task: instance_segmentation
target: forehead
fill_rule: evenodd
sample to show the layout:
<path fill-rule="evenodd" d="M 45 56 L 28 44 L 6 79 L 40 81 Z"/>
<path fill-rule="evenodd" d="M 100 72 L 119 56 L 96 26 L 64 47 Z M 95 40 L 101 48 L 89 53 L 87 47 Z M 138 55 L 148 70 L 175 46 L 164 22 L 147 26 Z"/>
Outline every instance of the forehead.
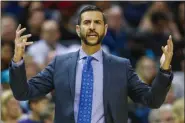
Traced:
<path fill-rule="evenodd" d="M 103 16 L 101 12 L 97 11 L 89 11 L 82 13 L 81 17 L 82 21 L 87 20 L 102 20 L 103 22 Z"/>

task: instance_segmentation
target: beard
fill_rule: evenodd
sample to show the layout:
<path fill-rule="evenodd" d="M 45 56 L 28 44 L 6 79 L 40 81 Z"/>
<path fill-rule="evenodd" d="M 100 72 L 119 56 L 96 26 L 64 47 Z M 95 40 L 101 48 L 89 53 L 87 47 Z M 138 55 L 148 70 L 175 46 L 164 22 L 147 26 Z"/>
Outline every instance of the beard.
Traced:
<path fill-rule="evenodd" d="M 95 46 L 101 43 L 104 37 L 103 33 L 102 35 L 100 35 L 97 33 L 96 33 L 98 38 L 96 42 L 95 43 L 91 43 L 91 42 L 87 40 L 87 35 L 84 35 L 81 31 L 80 34 L 81 39 L 86 45 L 91 46 Z"/>

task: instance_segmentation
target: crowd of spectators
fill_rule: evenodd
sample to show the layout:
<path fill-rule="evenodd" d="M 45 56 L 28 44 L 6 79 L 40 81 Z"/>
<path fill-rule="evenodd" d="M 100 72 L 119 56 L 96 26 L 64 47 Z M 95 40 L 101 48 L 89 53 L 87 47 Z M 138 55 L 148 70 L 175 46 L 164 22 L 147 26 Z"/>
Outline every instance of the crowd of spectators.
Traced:
<path fill-rule="evenodd" d="M 55 100 L 54 91 L 44 97 L 37 98 L 32 100 L 24 101 L 17 101 L 14 97 L 9 86 L 9 72 L 8 68 L 13 56 L 14 48 L 14 42 L 16 29 L 19 23 L 26 28 L 25 35 L 30 33 L 33 35 L 27 40 L 35 42 L 31 46 L 27 47 L 24 58 L 25 62 L 27 79 L 28 79 L 34 76 L 39 72 L 57 55 L 63 54 L 76 51 L 80 48 L 81 39 L 77 36 L 75 28 L 79 12 L 88 4 L 93 4 L 101 8 L 105 13 L 109 27 L 106 35 L 102 42 L 102 46 L 104 51 L 114 55 L 130 59 L 131 63 L 141 80 L 147 84 L 152 85 L 152 81 L 157 73 L 161 63 L 159 61 L 162 54 L 161 46 L 164 46 L 167 42 L 169 35 L 172 35 L 174 46 L 174 53 L 172 61 L 172 69 L 174 73 L 174 77 L 171 88 L 163 105 L 158 109 L 151 109 L 140 104 L 135 104 L 128 97 L 129 108 L 128 117 L 129 115 L 128 123 L 184 123 L 184 98 L 185 44 L 185 2 L 175 2 L 171 1 L 167 2 L 152 1 L 148 2 L 121 1 L 117 2 L 105 1 L 96 1 L 92 2 L 82 1 L 77 2 L 67 1 L 49 2 L 51 1 L 35 2 L 23 1 L 15 2 L 1 1 L 1 83 L 1 122 L 6 123 L 53 123 L 55 106 L 54 101 Z"/>

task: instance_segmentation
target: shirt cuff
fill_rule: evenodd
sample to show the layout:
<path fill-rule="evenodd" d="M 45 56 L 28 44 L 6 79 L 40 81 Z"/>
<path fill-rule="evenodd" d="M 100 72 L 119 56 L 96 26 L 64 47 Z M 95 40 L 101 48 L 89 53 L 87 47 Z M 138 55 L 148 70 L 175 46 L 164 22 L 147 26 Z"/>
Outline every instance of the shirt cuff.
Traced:
<path fill-rule="evenodd" d="M 14 67 L 18 67 L 22 65 L 24 61 L 23 62 L 23 58 L 22 60 L 16 63 L 12 60 L 12 66 Z"/>
<path fill-rule="evenodd" d="M 171 66 L 169 70 L 164 70 L 161 68 L 160 67 L 160 72 L 169 77 L 172 82 L 174 76 L 172 71 Z"/>

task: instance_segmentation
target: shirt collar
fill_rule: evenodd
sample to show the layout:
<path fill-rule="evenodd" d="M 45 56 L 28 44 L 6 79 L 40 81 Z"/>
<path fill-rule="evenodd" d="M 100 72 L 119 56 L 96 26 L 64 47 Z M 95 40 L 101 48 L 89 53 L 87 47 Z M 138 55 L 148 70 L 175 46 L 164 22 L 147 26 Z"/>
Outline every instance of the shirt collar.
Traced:
<path fill-rule="evenodd" d="M 102 61 L 102 49 L 99 50 L 93 54 L 91 56 L 94 58 L 96 58 L 94 59 L 100 62 Z M 80 60 L 87 56 L 88 56 L 84 51 L 82 48 L 83 47 L 80 48 L 79 57 L 80 55 L 79 60 Z"/>

